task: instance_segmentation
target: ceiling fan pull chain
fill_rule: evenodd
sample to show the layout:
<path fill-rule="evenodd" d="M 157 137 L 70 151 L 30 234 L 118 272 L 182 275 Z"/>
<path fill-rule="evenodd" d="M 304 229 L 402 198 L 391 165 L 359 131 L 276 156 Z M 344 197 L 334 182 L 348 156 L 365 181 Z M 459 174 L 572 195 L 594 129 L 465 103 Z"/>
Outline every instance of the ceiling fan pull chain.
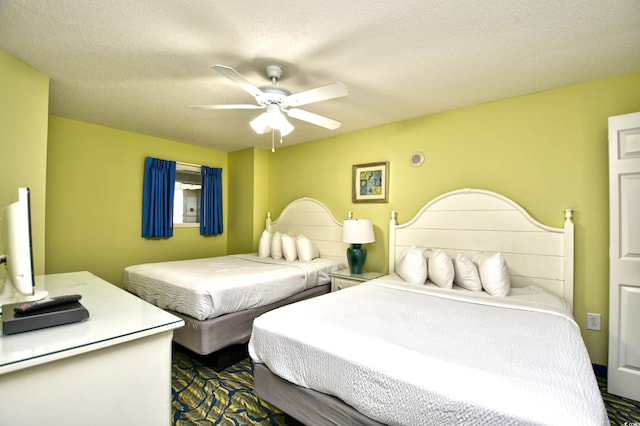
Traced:
<path fill-rule="evenodd" d="M 275 138 L 275 131 L 276 130 L 272 129 L 272 147 L 271 151 L 274 152 L 275 152 L 274 142 Z"/>

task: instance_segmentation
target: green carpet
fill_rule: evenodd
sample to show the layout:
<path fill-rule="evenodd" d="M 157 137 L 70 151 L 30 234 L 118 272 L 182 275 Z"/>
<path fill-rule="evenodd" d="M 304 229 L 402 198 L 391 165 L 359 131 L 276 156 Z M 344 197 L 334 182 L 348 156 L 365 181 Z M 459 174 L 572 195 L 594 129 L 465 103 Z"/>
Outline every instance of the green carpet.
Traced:
<path fill-rule="evenodd" d="M 172 366 L 172 387 L 173 391 L 172 414 L 172 424 L 176 426 L 197 425 L 286 425 L 285 416 L 278 409 L 263 401 L 253 395 L 253 372 L 251 363 L 247 358 L 219 372 L 205 365 L 179 350 L 174 350 Z M 611 424 L 627 426 L 640 425 L 640 403 L 606 393 L 606 379 L 599 377 L 598 381 Z"/>
<path fill-rule="evenodd" d="M 172 424 L 177 426 L 198 425 L 286 425 L 283 413 L 253 395 L 253 371 L 249 359 L 245 359 L 219 372 L 202 364 L 188 355 L 179 351 L 174 351 L 172 367 L 172 389 L 173 393 L 172 412 Z"/>

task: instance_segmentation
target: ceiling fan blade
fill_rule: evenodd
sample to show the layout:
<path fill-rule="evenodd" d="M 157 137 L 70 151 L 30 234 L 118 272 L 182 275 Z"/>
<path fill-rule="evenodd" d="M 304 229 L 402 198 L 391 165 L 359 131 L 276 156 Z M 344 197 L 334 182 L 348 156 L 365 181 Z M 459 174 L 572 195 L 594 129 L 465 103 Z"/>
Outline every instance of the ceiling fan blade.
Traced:
<path fill-rule="evenodd" d="M 334 130 L 341 126 L 341 122 L 332 119 L 313 113 L 303 110 L 293 108 L 286 111 L 289 116 L 296 119 L 304 121 L 332 130 Z"/>
<path fill-rule="evenodd" d="M 285 105 L 294 107 L 322 101 L 348 95 L 348 90 L 346 86 L 339 82 L 335 82 L 323 86 L 290 95 L 285 99 Z"/>
<path fill-rule="evenodd" d="M 228 78 L 233 81 L 249 94 L 255 97 L 263 94 L 262 90 L 261 90 L 247 80 L 233 68 L 227 66 L 216 64 L 212 68 Z"/>
<path fill-rule="evenodd" d="M 195 109 L 212 110 L 237 109 L 263 109 L 264 106 L 248 104 L 226 104 L 228 105 L 222 104 L 224 105 L 190 105 L 190 107 Z"/>

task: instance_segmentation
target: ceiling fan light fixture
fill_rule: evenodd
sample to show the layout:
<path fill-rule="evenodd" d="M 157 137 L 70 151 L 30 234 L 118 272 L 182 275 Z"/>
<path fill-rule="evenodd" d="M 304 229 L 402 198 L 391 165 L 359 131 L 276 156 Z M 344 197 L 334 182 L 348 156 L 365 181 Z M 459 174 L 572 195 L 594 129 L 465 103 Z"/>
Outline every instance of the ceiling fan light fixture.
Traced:
<path fill-rule="evenodd" d="M 261 114 L 249 123 L 252 128 L 256 133 L 261 134 L 265 133 L 271 129 L 269 125 L 269 118 L 266 112 Z"/>
<path fill-rule="evenodd" d="M 277 104 L 268 104 L 266 108 L 266 113 L 268 117 L 268 121 L 270 126 L 274 129 L 279 129 L 280 119 L 282 115 L 280 108 Z"/>
<path fill-rule="evenodd" d="M 249 123 L 254 131 L 259 134 L 264 134 L 271 130 L 278 130 L 281 136 L 285 136 L 291 133 L 295 128 L 285 117 L 280 110 L 279 106 L 275 105 L 269 105 L 267 108 L 267 112 L 262 113 Z"/>
<path fill-rule="evenodd" d="M 250 122 L 250 126 L 259 134 L 263 134 L 271 130 L 278 130 L 283 137 L 291 133 L 295 128 L 283 115 L 279 105 L 275 104 L 269 104 L 267 107 L 267 111 L 261 114 Z"/>
<path fill-rule="evenodd" d="M 286 136 L 292 132 L 295 128 L 292 124 L 290 124 L 286 118 L 280 112 L 280 117 L 277 129 L 278 129 L 281 135 L 282 136 Z"/>

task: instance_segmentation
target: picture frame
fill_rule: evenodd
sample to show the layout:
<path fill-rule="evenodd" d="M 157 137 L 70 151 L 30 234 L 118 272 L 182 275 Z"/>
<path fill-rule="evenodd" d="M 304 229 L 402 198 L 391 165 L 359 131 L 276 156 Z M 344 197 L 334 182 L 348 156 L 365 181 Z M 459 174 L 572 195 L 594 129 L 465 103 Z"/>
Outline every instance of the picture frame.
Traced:
<path fill-rule="evenodd" d="M 357 203 L 387 203 L 388 201 L 389 162 L 377 162 L 372 163 L 352 165 L 352 202 Z"/>

